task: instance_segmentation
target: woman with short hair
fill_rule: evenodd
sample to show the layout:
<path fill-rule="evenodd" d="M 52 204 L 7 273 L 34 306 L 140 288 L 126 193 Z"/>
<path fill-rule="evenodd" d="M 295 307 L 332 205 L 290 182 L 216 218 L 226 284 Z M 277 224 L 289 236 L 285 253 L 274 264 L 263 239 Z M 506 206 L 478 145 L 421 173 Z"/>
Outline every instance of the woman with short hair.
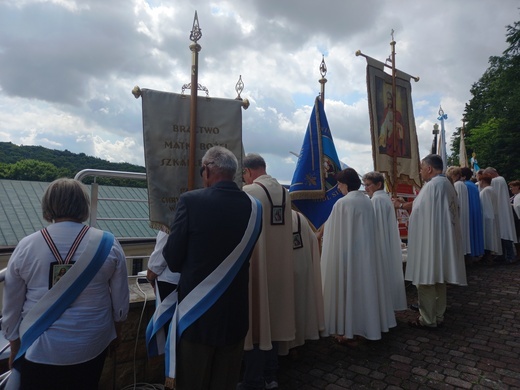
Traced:
<path fill-rule="evenodd" d="M 325 330 L 323 336 L 333 335 L 342 344 L 353 346 L 363 339 L 380 340 L 382 332 L 386 332 L 392 327 L 397 326 L 391 299 L 386 296 L 385 281 L 382 275 L 383 270 L 378 243 L 373 236 L 375 229 L 375 215 L 371 202 L 365 194 L 359 191 L 361 181 L 356 171 L 350 167 L 337 174 L 338 188 L 345 196 L 336 202 L 324 227 L 321 266 L 325 319 Z"/>
<path fill-rule="evenodd" d="M 128 316 L 129 296 L 125 255 L 118 241 L 111 234 L 82 224 L 89 216 L 89 196 L 85 186 L 75 179 L 58 179 L 50 184 L 44 193 L 41 204 L 44 219 L 52 224 L 22 239 L 14 251 L 8 263 L 4 286 L 2 330 L 11 347 L 10 365 L 21 371 L 21 389 L 97 389 L 108 347 L 117 337 L 121 322 Z"/>
<path fill-rule="evenodd" d="M 383 268 L 383 277 L 385 278 L 386 294 L 391 299 L 393 310 L 396 311 L 407 310 L 407 305 L 403 269 L 403 258 L 402 254 L 401 243 L 395 209 L 390 199 L 389 194 L 384 191 L 384 175 L 378 172 L 369 172 L 363 176 L 364 187 L 370 198 L 374 209 L 376 221 L 374 235 L 379 247 Z"/>

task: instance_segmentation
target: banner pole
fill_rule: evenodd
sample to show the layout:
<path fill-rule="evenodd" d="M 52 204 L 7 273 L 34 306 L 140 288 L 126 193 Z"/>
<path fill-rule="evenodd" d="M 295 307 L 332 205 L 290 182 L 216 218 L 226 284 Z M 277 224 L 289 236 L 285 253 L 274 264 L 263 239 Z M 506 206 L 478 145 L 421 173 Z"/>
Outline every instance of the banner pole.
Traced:
<path fill-rule="evenodd" d="M 190 39 L 193 43 L 189 47 L 192 53 L 191 78 L 191 93 L 190 116 L 190 140 L 189 149 L 188 182 L 188 190 L 192 190 L 195 186 L 196 158 L 196 140 L 197 118 L 197 107 L 198 85 L 198 54 L 202 47 L 196 42 L 203 36 L 199 27 L 197 11 L 195 11 L 194 20 L 192 30 L 190 35 Z"/>
<path fill-rule="evenodd" d="M 322 60 L 319 69 L 320 69 L 320 73 L 322 78 L 318 81 L 321 85 L 321 87 L 320 98 L 324 106 L 325 102 L 325 85 L 327 81 L 325 77 L 327 73 L 327 68 L 324 59 L 324 55 L 322 55 Z"/>
<path fill-rule="evenodd" d="M 392 48 L 391 58 L 392 68 L 392 103 L 393 121 L 392 127 L 393 131 L 392 135 L 393 139 L 393 159 L 392 182 L 392 193 L 393 197 L 396 197 L 397 177 L 397 140 L 398 142 L 397 133 L 397 111 L 396 102 L 397 104 L 396 93 L 397 90 L 396 85 L 396 76 L 395 53 L 395 47 L 396 43 L 394 39 L 394 32 L 392 29 L 391 37 L 392 35 L 392 40 L 390 44 Z"/>

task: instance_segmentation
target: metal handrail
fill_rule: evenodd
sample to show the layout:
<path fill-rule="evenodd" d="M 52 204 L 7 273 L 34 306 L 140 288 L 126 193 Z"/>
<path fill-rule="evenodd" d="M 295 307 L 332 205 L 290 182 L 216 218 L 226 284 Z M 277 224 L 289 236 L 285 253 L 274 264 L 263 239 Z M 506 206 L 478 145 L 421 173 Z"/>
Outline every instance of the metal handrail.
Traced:
<path fill-rule="evenodd" d="M 98 177 L 121 178 L 129 179 L 146 180 L 146 173 L 119 171 L 93 169 L 84 169 L 77 173 L 74 178 L 80 181 L 87 177 L 94 177 L 94 182 L 91 186 L 91 204 L 89 225 L 93 227 L 97 227 L 97 221 L 100 220 L 125 221 L 146 221 L 149 219 L 143 218 L 98 218 L 97 213 L 98 208 L 97 205 L 99 200 L 120 202 L 124 201 L 140 202 L 144 203 L 148 201 L 145 199 L 133 199 L 131 200 L 119 198 L 102 198 L 98 197 L 98 184 L 95 179 Z"/>
<path fill-rule="evenodd" d="M 117 171 L 106 170 L 92 169 L 85 169 L 80 171 L 75 175 L 74 179 L 81 181 L 83 178 L 91 176 L 98 177 L 124 178 L 131 179 L 146 180 L 146 173 L 133 172 Z"/>

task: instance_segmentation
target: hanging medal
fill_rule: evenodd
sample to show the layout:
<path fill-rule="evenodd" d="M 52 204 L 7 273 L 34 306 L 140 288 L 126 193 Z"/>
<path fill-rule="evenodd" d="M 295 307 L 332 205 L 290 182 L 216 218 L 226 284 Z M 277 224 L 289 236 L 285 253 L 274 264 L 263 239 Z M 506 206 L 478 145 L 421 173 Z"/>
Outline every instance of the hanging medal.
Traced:
<path fill-rule="evenodd" d="M 303 242 L 301 234 L 301 222 L 299 213 L 297 213 L 297 231 L 293 233 L 293 249 L 296 249 L 303 248 Z"/>
<path fill-rule="evenodd" d="M 266 187 L 262 184 L 258 182 L 253 182 L 263 188 L 267 196 L 271 206 L 271 225 L 285 225 L 285 218 L 284 213 L 285 215 L 286 196 L 286 192 L 284 188 L 282 188 L 282 204 L 277 206 L 273 205 L 273 202 L 269 192 Z"/>
<path fill-rule="evenodd" d="M 40 231 L 43 237 L 56 260 L 50 264 L 49 279 L 49 289 L 53 287 L 61 278 L 74 264 L 71 260 L 90 226 L 83 226 L 83 227 L 77 236 L 69 250 L 65 259 L 62 258 L 46 227 Z"/>

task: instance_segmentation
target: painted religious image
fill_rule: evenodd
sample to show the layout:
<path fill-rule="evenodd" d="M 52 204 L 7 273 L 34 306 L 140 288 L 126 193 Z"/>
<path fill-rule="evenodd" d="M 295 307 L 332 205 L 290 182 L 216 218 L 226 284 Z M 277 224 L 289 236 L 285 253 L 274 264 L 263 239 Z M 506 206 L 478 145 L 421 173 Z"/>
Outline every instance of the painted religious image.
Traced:
<path fill-rule="evenodd" d="M 337 183 L 336 179 L 335 178 L 336 174 L 340 171 L 340 169 L 337 165 L 329 156 L 325 155 L 323 157 L 323 163 L 325 174 L 325 187 L 327 191 L 333 188 Z"/>
<path fill-rule="evenodd" d="M 68 270 L 72 267 L 73 263 L 63 264 L 64 263 L 53 262 L 51 264 L 49 282 L 49 288 L 50 288 L 60 281 L 60 279 L 66 274 Z"/>
<path fill-rule="evenodd" d="M 383 79 L 375 76 L 375 91 L 376 101 L 378 138 L 377 143 L 380 154 L 386 154 L 393 157 L 395 148 L 395 157 L 411 158 L 408 110 L 406 89 L 398 85 L 396 88 L 397 95 L 395 100 L 396 104 L 395 119 L 394 117 L 392 87 L 390 83 L 385 83 Z M 394 137 L 394 120 L 396 123 L 396 133 Z"/>

